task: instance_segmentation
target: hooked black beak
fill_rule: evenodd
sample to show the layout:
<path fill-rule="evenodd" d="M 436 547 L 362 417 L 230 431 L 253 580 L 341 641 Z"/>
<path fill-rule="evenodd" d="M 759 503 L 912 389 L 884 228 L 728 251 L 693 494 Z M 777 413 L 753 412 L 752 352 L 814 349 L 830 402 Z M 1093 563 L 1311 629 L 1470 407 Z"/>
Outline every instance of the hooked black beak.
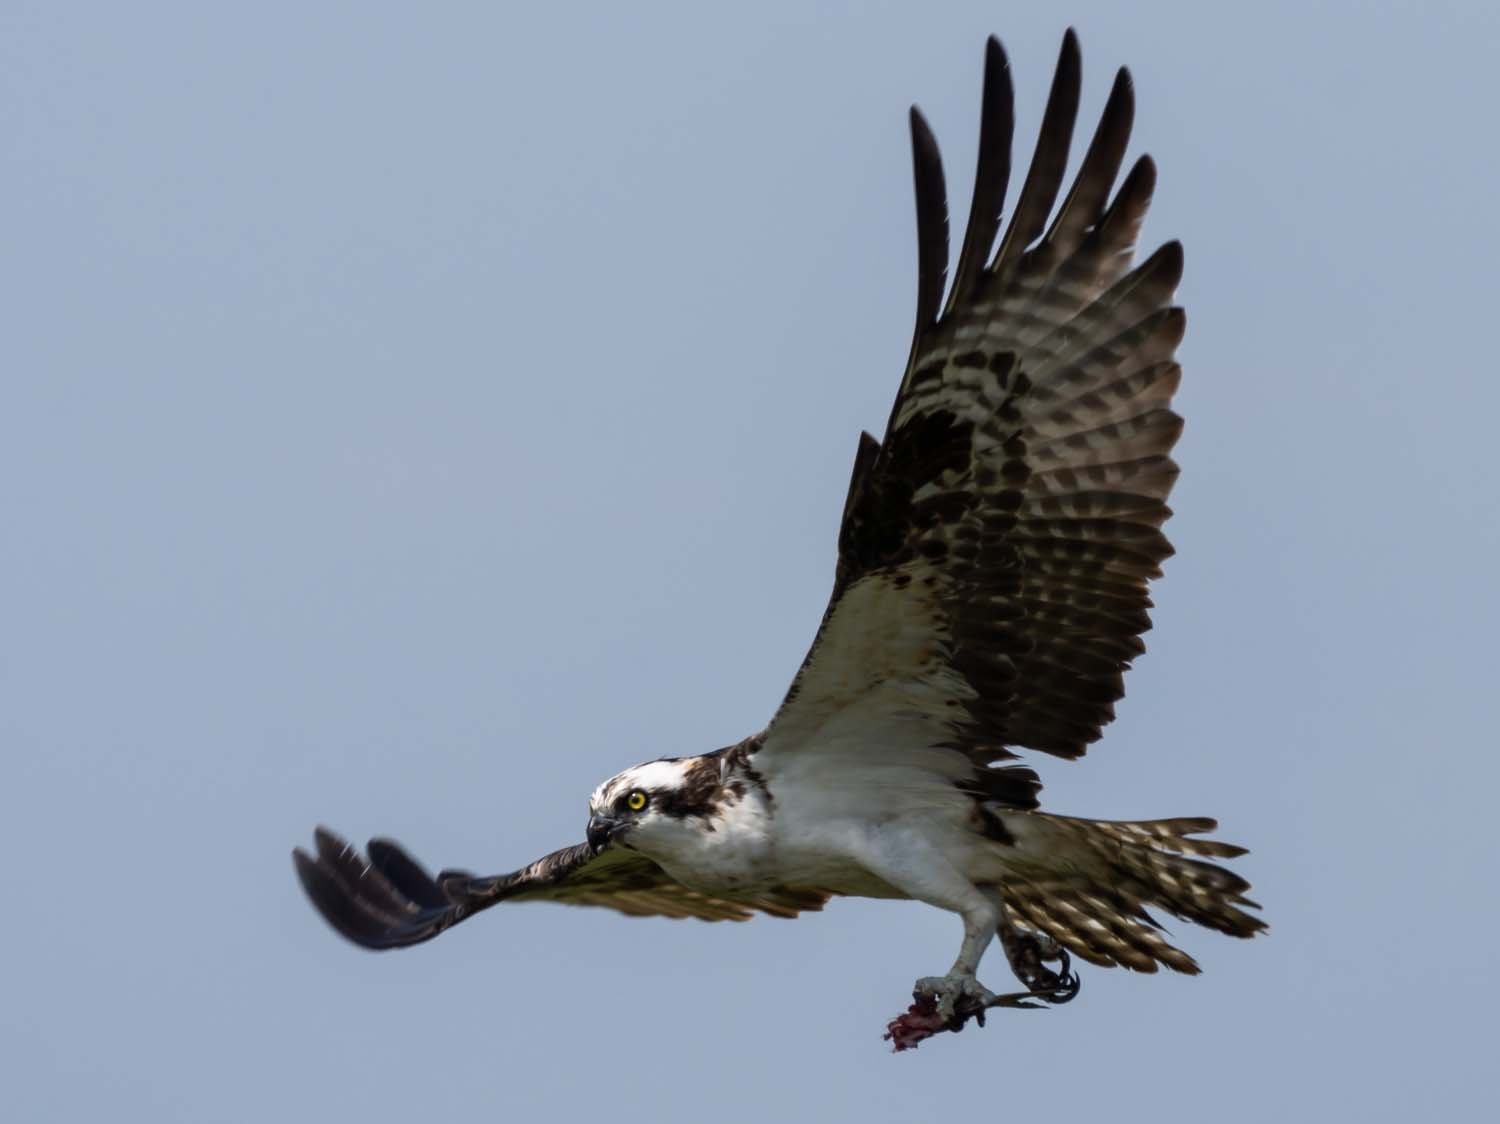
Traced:
<path fill-rule="evenodd" d="M 621 826 L 620 822 L 598 815 L 591 815 L 587 828 L 586 839 L 593 852 L 597 854 L 607 846 Z"/>

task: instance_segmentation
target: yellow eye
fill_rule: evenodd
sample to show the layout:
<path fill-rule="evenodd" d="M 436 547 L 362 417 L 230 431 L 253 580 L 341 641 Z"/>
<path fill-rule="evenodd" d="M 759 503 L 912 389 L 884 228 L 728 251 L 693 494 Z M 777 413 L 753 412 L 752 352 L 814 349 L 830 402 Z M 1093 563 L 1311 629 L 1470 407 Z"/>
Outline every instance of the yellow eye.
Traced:
<path fill-rule="evenodd" d="M 640 790 L 634 790 L 627 795 L 626 800 L 626 805 L 630 811 L 638 812 L 644 809 L 648 802 L 647 794 Z"/>

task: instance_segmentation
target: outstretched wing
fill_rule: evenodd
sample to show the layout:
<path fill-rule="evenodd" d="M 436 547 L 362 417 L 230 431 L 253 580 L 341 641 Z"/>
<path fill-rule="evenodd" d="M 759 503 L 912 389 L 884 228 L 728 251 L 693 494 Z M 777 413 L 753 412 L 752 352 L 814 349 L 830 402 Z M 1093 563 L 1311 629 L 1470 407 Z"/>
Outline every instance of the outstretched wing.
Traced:
<path fill-rule="evenodd" d="M 1113 195 L 1133 120 L 1133 87 L 1122 68 L 1072 186 L 1054 217 L 1079 102 L 1081 60 L 1072 30 L 1064 41 L 1031 167 L 993 258 L 1010 167 L 1013 101 L 1008 61 L 996 39 L 988 42 L 979 157 L 970 220 L 951 288 L 943 302 L 948 252 L 945 189 L 937 144 L 919 112 L 911 111 L 919 246 L 918 312 L 912 351 L 883 441 L 862 434 L 841 528 L 835 588 L 818 635 L 767 735 L 755 766 L 769 777 L 805 753 L 857 753 L 876 730 L 883 744 L 947 748 L 938 770 L 985 796 L 1031 808 L 1041 783 L 1029 768 L 999 764 L 1018 746 L 1069 758 L 1080 756 L 1108 722 L 1149 623 L 1147 584 L 1172 550 L 1160 530 L 1177 468 L 1169 456 L 1182 424 L 1168 406 L 1181 374 L 1172 354 L 1184 331 L 1184 313 L 1170 303 L 1183 266 L 1180 244 L 1169 243 L 1132 271 L 1130 261 L 1156 178 L 1150 158 L 1140 157 Z"/>
<path fill-rule="evenodd" d="M 547 900 L 579 905 L 605 906 L 633 916 L 695 917 L 705 920 L 749 920 L 756 910 L 784 918 L 821 908 L 829 895 L 812 889 L 784 888 L 752 900 L 732 901 L 701 894 L 676 882 L 649 858 L 614 846 L 595 854 L 587 843 L 563 848 L 509 874 L 479 877 L 460 871 L 442 871 L 434 878 L 394 842 L 377 838 L 367 845 L 365 857 L 326 828 L 315 831 L 316 857 L 296 848 L 292 854 L 301 883 L 316 908 L 334 929 L 354 943 L 376 950 L 420 944 L 478 912 L 503 901 Z"/>

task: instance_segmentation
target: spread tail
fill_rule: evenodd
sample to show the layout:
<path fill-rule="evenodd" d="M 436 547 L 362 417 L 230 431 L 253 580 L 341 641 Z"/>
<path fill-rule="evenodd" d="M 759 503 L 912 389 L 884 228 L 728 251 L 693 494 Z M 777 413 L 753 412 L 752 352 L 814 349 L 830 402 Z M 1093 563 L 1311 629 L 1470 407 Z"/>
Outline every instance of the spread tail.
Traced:
<path fill-rule="evenodd" d="M 1244 909 L 1260 907 L 1244 895 L 1251 887 L 1243 878 L 1203 858 L 1230 858 L 1246 853 L 1244 848 L 1214 840 L 1190 838 L 1216 829 L 1213 818 L 1190 818 L 1129 822 L 1102 821 L 1023 812 L 1024 824 L 1014 812 L 1004 816 L 1008 827 L 1014 827 L 1018 845 L 1014 874 L 1003 881 L 1002 892 L 1013 922 L 1048 935 L 1083 959 L 1104 966 L 1119 965 L 1143 972 L 1155 972 L 1159 964 L 1190 975 L 1200 971 L 1195 960 L 1166 941 L 1161 925 L 1146 911 L 1150 906 L 1235 937 L 1251 937 L 1267 924 Z"/>

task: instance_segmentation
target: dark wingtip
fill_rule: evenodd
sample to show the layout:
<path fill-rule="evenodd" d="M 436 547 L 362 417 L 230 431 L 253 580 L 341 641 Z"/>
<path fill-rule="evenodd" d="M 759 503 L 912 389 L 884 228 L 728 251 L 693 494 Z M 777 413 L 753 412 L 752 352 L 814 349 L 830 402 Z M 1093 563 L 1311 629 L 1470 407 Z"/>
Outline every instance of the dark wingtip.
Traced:
<path fill-rule="evenodd" d="M 375 929 L 370 918 L 360 909 L 357 901 L 333 871 L 306 852 L 297 847 L 292 853 L 299 880 L 305 893 L 316 910 L 333 929 L 350 941 L 363 947 L 374 949 L 382 947 L 375 939 Z M 318 836 L 319 845 L 323 844 L 323 838 Z"/>
<path fill-rule="evenodd" d="M 1010 175 L 1011 147 L 1014 129 L 1014 94 L 1008 59 L 998 39 L 992 36 L 987 40 L 982 93 L 979 146 L 968 220 L 947 308 L 951 310 L 970 297 L 986 267 L 999 227 Z"/>
<path fill-rule="evenodd" d="M 909 123 L 914 146 L 920 149 L 923 155 L 937 155 L 938 148 L 935 135 L 925 116 L 917 104 L 912 104 L 909 109 Z"/>
<path fill-rule="evenodd" d="M 1177 239 L 1173 239 L 1163 244 L 1159 251 L 1170 265 L 1179 280 L 1185 263 L 1184 247 L 1181 241 Z"/>
<path fill-rule="evenodd" d="M 316 855 L 296 847 L 291 854 L 300 884 L 315 909 L 334 930 L 353 943 L 375 951 L 425 942 L 462 917 L 461 913 L 441 893 L 416 863 L 389 841 L 375 841 L 370 863 L 335 833 L 321 825 L 313 831 Z"/>
<path fill-rule="evenodd" d="M 1149 154 L 1142 154 L 1137 160 L 1132 169 L 1132 174 L 1137 176 L 1141 179 L 1143 187 L 1149 192 L 1155 189 L 1158 171 L 1154 158 Z"/>
<path fill-rule="evenodd" d="M 310 855 L 300 847 L 294 847 L 291 854 L 295 870 L 302 885 L 306 890 L 308 879 L 307 870 L 314 865 L 314 861 Z"/>
<path fill-rule="evenodd" d="M 381 873 L 394 888 L 417 905 L 427 909 L 447 909 L 452 903 L 437 881 L 414 859 L 392 839 L 376 838 L 367 843 L 366 852 L 373 867 Z"/>
<path fill-rule="evenodd" d="M 1058 73 L 1065 73 L 1076 80 L 1081 81 L 1082 65 L 1080 40 L 1074 29 L 1070 27 L 1065 31 L 1058 58 Z"/>
<path fill-rule="evenodd" d="M 314 839 L 319 857 L 336 857 L 352 849 L 346 840 L 325 826 L 319 824 L 314 830 Z"/>
<path fill-rule="evenodd" d="M 987 74 L 993 68 L 997 73 L 1000 68 L 1009 68 L 1009 60 L 1002 43 L 996 35 L 987 36 L 985 61 Z"/>
<path fill-rule="evenodd" d="M 1064 36 L 1031 162 L 1008 227 L 996 255 L 993 269 L 1002 273 L 1013 267 L 1016 261 L 1045 229 L 1065 173 L 1081 95 L 1082 63 L 1076 34 L 1070 27 Z"/>
<path fill-rule="evenodd" d="M 918 235 L 918 297 L 915 335 L 917 339 L 937 318 L 946 281 L 948 248 L 948 223 L 945 181 L 940 154 L 935 135 L 918 107 L 913 105 L 909 111 Z"/>

